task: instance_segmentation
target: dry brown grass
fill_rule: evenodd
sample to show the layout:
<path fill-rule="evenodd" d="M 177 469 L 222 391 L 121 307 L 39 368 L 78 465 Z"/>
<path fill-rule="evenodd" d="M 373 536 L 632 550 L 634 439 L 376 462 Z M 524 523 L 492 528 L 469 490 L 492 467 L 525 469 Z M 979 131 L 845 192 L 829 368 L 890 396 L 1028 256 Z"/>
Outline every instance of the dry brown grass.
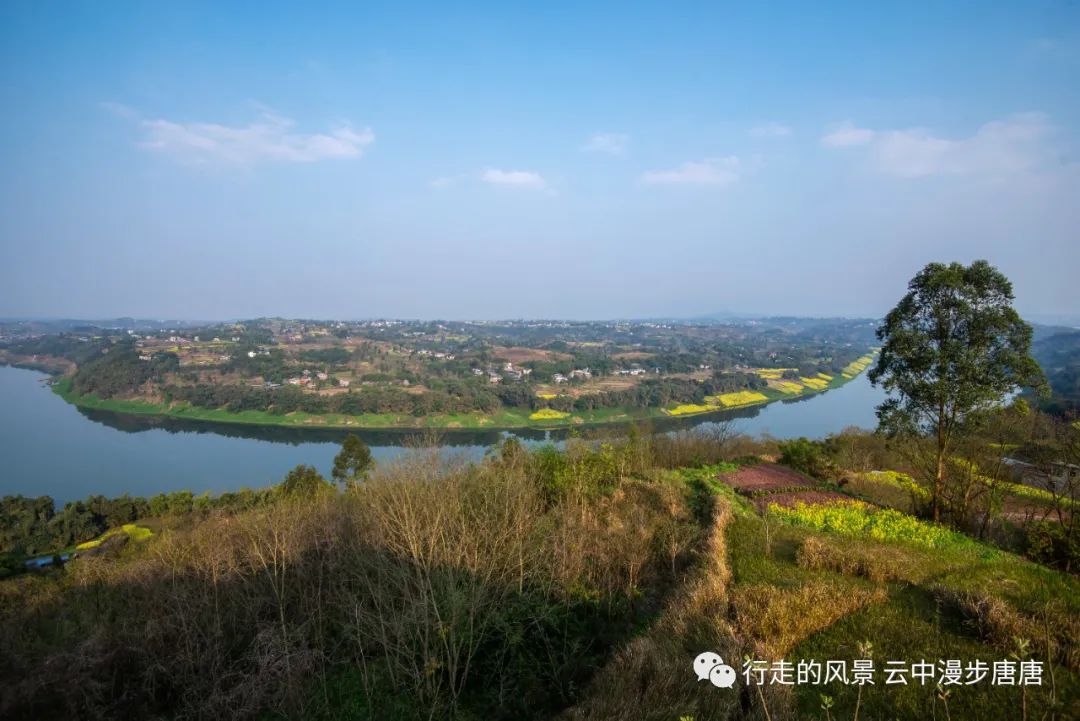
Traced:
<path fill-rule="evenodd" d="M 792 590 L 766 584 L 756 584 L 735 588 L 732 600 L 738 628 L 753 644 L 756 659 L 779 659 L 802 640 L 826 628 L 847 615 L 872 604 L 883 603 L 888 597 L 883 587 L 871 590 L 840 587 L 824 581 L 813 581 Z"/>
<path fill-rule="evenodd" d="M 698 721 L 730 718 L 738 700 L 734 694 L 721 693 L 706 681 L 700 683 L 692 671 L 693 658 L 704 650 L 716 651 L 730 664 L 738 666 L 739 647 L 728 621 L 728 590 L 731 579 L 725 532 L 731 517 L 731 507 L 721 500 L 714 508 L 709 534 L 700 553 L 700 564 L 682 590 L 674 597 L 650 630 L 620 649 L 594 679 L 581 702 L 562 715 L 569 721 L 607 721 L 666 720 L 689 716 Z"/>
<path fill-rule="evenodd" d="M 603 495 L 582 488 L 551 499 L 519 460 L 471 465 L 426 447 L 382 468 L 370 481 L 342 495 L 329 491 L 234 515 L 219 514 L 192 528 L 164 531 L 137 553 L 82 558 L 58 578 L 30 577 L 4 584 L 0 592 L 0 717 L 149 718 L 168 712 L 191 718 L 244 718 L 270 711 L 292 718 L 308 715 L 313 688 L 335 670 L 352 669 L 363 679 L 375 718 L 386 714 L 394 696 L 407 697 L 423 717 L 446 718 L 456 714 L 465 688 L 507 689 L 521 706 L 521 686 L 555 678 L 567 688 L 533 690 L 547 703 L 568 697 L 606 646 L 574 652 L 597 642 L 573 637 L 575 626 L 558 621 L 568 608 L 588 608 L 583 617 L 618 619 L 628 628 L 636 609 L 656 602 L 698 537 L 682 491 L 672 483 L 625 480 Z M 517 643 L 529 636 L 545 653 L 525 659 Z M 499 661 L 503 658 L 517 658 L 510 672 Z"/>
<path fill-rule="evenodd" d="M 913 581 L 923 575 L 916 560 L 903 551 L 885 546 L 872 549 L 860 546 L 845 545 L 841 542 L 819 536 L 809 536 L 802 543 L 797 552 L 797 563 L 800 567 L 812 570 L 829 570 L 848 575 L 865 577 L 877 583 L 902 580 Z"/>
<path fill-rule="evenodd" d="M 933 585 L 930 590 L 938 601 L 962 614 L 978 636 L 1006 653 L 1015 651 L 1018 639 L 1026 639 L 1044 655 L 1073 670 L 1080 669 L 1080 619 L 1047 607 L 1043 618 L 1036 618 L 1015 609 L 1003 600 L 983 593 L 953 589 L 940 585 Z"/>

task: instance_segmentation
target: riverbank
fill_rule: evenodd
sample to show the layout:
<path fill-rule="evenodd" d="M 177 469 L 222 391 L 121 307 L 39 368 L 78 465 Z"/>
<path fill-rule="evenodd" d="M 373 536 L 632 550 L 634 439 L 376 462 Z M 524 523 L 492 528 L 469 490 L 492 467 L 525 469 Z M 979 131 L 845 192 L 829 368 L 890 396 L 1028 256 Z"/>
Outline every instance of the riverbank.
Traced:
<path fill-rule="evenodd" d="M 80 408 L 140 416 L 157 416 L 192 421 L 258 426 L 340 430 L 430 430 L 447 431 L 462 430 L 507 431 L 527 429 L 550 430 L 604 426 L 675 418 L 720 416 L 727 411 L 739 410 L 813 396 L 844 385 L 865 371 L 873 356 L 868 353 L 835 377 L 804 379 L 804 383 L 790 382 L 783 391 L 773 385 L 758 392 L 743 392 L 711 397 L 702 405 L 681 404 L 668 408 L 607 408 L 567 413 L 505 409 L 497 413 L 435 414 L 419 417 L 403 414 L 365 414 L 361 415 L 292 413 L 279 415 L 264 411 L 231 412 L 226 410 L 197 407 L 185 402 L 159 403 L 137 400 L 103 399 L 93 395 L 81 395 L 73 392 L 69 378 L 60 378 L 52 383 L 52 390 L 67 402 Z"/>

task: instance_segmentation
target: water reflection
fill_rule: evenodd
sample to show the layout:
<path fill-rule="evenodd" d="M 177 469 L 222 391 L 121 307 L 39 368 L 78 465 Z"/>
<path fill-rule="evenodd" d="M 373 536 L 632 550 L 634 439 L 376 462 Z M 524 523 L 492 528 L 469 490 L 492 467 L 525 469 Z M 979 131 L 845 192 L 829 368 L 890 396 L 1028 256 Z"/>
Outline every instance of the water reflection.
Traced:
<path fill-rule="evenodd" d="M 328 474 L 339 443 L 350 432 L 355 432 L 370 446 L 378 463 L 386 463 L 401 455 L 422 431 L 324 429 L 218 423 L 77 409 L 50 391 L 42 373 L 0 366 L 0 494 L 51 495 L 60 502 L 98 494 L 113 496 L 125 493 L 144 495 L 180 489 L 218 493 L 243 487 L 259 487 L 278 482 L 295 464 L 309 464 Z M 874 408 L 884 396 L 861 376 L 843 387 L 813 396 L 768 405 L 686 418 L 658 419 L 651 424 L 655 431 L 675 431 L 731 420 L 739 432 L 755 435 L 767 433 L 782 439 L 799 436 L 822 437 L 851 425 L 874 426 Z M 500 431 L 455 429 L 439 432 L 436 443 L 455 453 L 477 459 L 504 436 L 512 434 L 528 443 L 559 442 L 572 430 L 521 429 L 509 434 Z"/>
<path fill-rule="evenodd" d="M 79 412 L 89 420 L 126 433 L 138 433 L 153 430 L 162 430 L 172 434 L 207 433 L 233 438 L 242 438 L 296 445 L 308 443 L 325 443 L 340 444 L 347 435 L 354 434 L 370 446 L 387 446 L 404 447 L 412 445 L 422 436 L 435 434 L 440 445 L 455 447 L 490 446 L 510 435 L 531 442 L 561 441 L 574 433 L 590 431 L 619 433 L 634 422 L 620 422 L 580 428 L 564 427 L 550 429 L 518 428 L 507 430 L 443 429 L 361 429 L 273 426 L 185 419 L 175 417 L 129 414 L 97 409 L 78 408 Z M 817 395 L 782 400 L 770 405 L 725 410 L 679 418 L 653 418 L 643 423 L 656 432 L 672 432 L 725 422 L 734 422 L 742 431 L 747 432 L 740 422 L 757 418 L 777 405 L 798 405 L 820 400 Z"/>

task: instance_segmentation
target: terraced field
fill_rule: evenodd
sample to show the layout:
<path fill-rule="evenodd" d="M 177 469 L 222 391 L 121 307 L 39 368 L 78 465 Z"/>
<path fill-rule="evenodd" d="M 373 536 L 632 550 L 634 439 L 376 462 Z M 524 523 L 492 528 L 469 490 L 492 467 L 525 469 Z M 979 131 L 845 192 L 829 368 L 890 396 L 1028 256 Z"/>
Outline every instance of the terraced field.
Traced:
<path fill-rule="evenodd" d="M 906 515 L 857 502 L 789 469 L 763 463 L 727 473 L 700 469 L 678 471 L 687 484 L 706 484 L 713 493 L 712 525 L 701 565 L 647 631 L 616 653 L 597 675 L 578 704 L 558 718 L 584 720 L 773 718 L 778 719 L 1069 719 L 1080 713 L 1080 582 L 947 529 Z M 908 679 L 914 665 L 926 662 L 937 675 L 947 659 L 965 669 L 1006 660 L 1042 664 L 1039 685 L 995 684 L 989 680 L 945 686 Z M 873 669 L 874 684 L 854 685 L 848 678 L 783 685 L 768 680 L 778 664 L 833 663 L 851 669 L 857 660 Z M 741 695 L 731 694 L 671 671 L 705 650 L 716 652 L 736 669 Z M 904 668 L 905 684 L 885 683 L 885 668 Z M 762 686 L 744 681 L 763 678 Z"/>

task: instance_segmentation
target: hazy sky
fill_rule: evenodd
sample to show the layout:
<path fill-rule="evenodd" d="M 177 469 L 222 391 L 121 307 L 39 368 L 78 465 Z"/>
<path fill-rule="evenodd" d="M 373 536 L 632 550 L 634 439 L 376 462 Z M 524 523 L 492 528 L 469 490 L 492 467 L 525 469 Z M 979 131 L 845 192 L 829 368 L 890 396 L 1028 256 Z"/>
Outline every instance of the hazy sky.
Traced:
<path fill-rule="evenodd" d="M 910 276 L 928 261 L 988 259 L 1013 279 L 1022 312 L 1080 312 L 1080 3 L 910 3 L 791 4 L 559 3 L 426 4 L 202 3 L 150 2 L 0 2 L 0 316 L 227 318 L 260 316 L 480 318 L 685 316 L 711 312 L 877 315 L 899 299 Z"/>

